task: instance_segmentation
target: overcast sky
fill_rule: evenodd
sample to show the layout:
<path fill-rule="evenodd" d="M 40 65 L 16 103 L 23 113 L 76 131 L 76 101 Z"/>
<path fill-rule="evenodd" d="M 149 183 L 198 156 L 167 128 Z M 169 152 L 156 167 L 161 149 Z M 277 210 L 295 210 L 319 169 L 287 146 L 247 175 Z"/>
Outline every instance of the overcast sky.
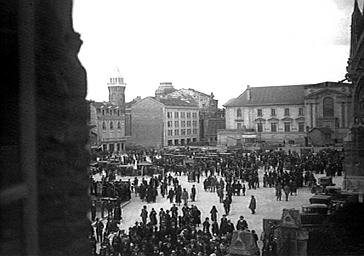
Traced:
<path fill-rule="evenodd" d="M 117 66 L 126 84 L 126 100 L 130 101 L 137 96 L 153 96 L 160 82 L 172 82 L 175 88 L 192 88 L 209 94 L 213 92 L 220 106 L 232 98 L 236 97 L 246 89 L 246 85 L 255 86 L 269 86 L 314 83 L 343 80 L 346 71 L 346 67 L 349 51 L 351 13 L 355 0 L 179 0 L 74 0 L 74 29 L 81 34 L 83 42 L 79 55 L 81 61 L 87 71 L 88 83 L 88 99 L 99 101 L 108 101 L 107 81 Z M 363 0 L 358 3 L 363 6 Z"/>

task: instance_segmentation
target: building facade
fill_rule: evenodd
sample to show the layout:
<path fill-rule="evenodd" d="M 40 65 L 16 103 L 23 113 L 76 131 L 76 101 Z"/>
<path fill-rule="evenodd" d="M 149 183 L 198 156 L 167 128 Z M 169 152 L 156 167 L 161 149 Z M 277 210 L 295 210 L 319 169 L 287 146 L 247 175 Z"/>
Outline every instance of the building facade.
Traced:
<path fill-rule="evenodd" d="M 244 135 L 247 131 L 250 139 L 254 134 L 257 142 L 265 142 L 275 144 L 299 144 L 304 143 L 306 134 L 305 129 L 304 87 L 304 85 L 294 85 L 292 86 L 252 87 L 248 86 L 246 90 L 238 97 L 227 102 L 225 106 L 226 131 L 221 131 L 220 135 L 229 136 L 236 139 L 236 143 L 239 144 L 239 138 L 235 137 L 239 134 Z M 220 143 L 224 143 L 224 139 L 219 139 Z M 231 130 L 231 136 L 226 132 Z"/>
<path fill-rule="evenodd" d="M 109 94 L 109 102 L 97 102 L 91 101 L 90 104 L 91 147 L 100 148 L 104 151 L 115 152 L 120 152 L 125 150 L 125 143 L 127 138 L 125 132 L 125 85 L 123 78 L 118 74 L 111 76 L 108 84 Z"/>
<path fill-rule="evenodd" d="M 199 127 L 198 123 L 199 117 L 199 110 L 196 104 L 187 102 L 179 99 L 174 99 L 151 97 L 147 97 L 138 101 L 131 106 L 132 128 L 132 133 L 130 142 L 135 145 L 141 145 L 147 147 L 151 147 L 160 148 L 168 146 L 187 145 L 196 144 L 199 140 Z"/>
<path fill-rule="evenodd" d="M 224 111 L 218 108 L 218 100 L 215 99 L 213 93 L 209 94 L 204 93 L 190 88 L 186 89 L 183 88 L 178 90 L 173 87 L 172 83 L 165 83 L 161 83 L 154 95 L 158 98 L 171 99 L 175 99 L 177 98 L 187 102 L 192 103 L 197 105 L 199 109 L 199 140 L 200 144 L 209 145 L 217 145 L 217 130 L 225 128 L 225 124 Z"/>
<path fill-rule="evenodd" d="M 229 136 L 227 131 L 221 131 L 220 136 L 234 138 L 238 144 L 242 136 L 247 132 L 255 132 L 257 142 L 266 142 L 272 144 L 278 144 L 282 145 L 289 144 L 324 146 L 338 143 L 342 143 L 349 129 L 349 117 L 351 114 L 351 99 L 352 85 L 348 83 L 338 82 L 324 82 L 316 84 L 283 86 L 259 87 L 249 87 L 238 97 L 229 101 L 224 105 L 226 108 L 226 129 L 232 132 Z M 228 143 L 227 139 L 220 138 L 220 143 L 232 144 L 231 139 Z M 248 134 L 249 139 L 252 134 Z"/>
<path fill-rule="evenodd" d="M 314 145 L 321 146 L 329 144 L 333 144 L 342 143 L 349 130 L 349 125 L 350 121 L 349 118 L 352 114 L 351 103 L 352 105 L 352 100 L 351 96 L 353 88 L 352 84 L 340 82 L 323 82 L 323 83 L 308 85 L 305 86 L 305 95 L 304 100 L 306 109 L 305 114 L 306 125 L 308 132 L 309 143 Z"/>

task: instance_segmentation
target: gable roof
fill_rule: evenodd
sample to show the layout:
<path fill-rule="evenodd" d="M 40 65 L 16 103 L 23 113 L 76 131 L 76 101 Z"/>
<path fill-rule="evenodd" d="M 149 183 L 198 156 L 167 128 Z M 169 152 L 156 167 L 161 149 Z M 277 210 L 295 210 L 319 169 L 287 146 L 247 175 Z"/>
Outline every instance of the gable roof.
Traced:
<path fill-rule="evenodd" d="M 241 95 L 234 99 L 229 100 L 228 102 L 223 105 L 226 107 L 241 107 L 246 106 L 267 105 L 290 104 L 295 105 L 300 104 L 304 104 L 304 89 L 305 85 L 290 85 L 286 86 L 278 86 L 256 87 L 251 87 L 245 90 Z M 248 90 L 250 90 L 251 99 L 248 101 Z"/>

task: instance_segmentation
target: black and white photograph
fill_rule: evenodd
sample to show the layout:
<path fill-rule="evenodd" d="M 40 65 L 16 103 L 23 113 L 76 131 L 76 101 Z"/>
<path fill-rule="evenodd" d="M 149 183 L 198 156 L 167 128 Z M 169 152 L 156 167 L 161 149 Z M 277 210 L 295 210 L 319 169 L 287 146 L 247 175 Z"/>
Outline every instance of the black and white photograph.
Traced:
<path fill-rule="evenodd" d="M 1 97 L 0 192 L 0 255 L 9 256 L 352 256 L 364 256 L 364 0 L 45 0 L 0 0 Z"/>

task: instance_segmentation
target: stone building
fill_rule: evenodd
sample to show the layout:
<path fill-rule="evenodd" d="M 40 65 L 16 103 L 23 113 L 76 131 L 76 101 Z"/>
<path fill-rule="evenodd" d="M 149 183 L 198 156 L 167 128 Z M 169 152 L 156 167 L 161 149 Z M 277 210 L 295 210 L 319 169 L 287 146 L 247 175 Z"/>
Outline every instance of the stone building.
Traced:
<path fill-rule="evenodd" d="M 95 137 L 93 147 L 97 148 L 101 147 L 103 151 L 118 152 L 125 150 L 126 135 L 125 126 L 125 84 L 122 77 L 118 74 L 115 75 L 111 76 L 108 84 L 109 94 L 109 102 L 90 102 L 90 116 L 91 134 Z"/>
<path fill-rule="evenodd" d="M 347 134 L 349 125 L 349 118 L 352 114 L 351 106 L 352 102 L 351 96 L 353 87 L 352 84 L 340 82 L 324 82 L 319 84 L 305 85 L 305 92 L 304 100 L 305 108 L 305 115 L 306 125 L 308 133 L 309 143 L 315 145 L 320 146 L 324 145 L 342 143 L 344 138 Z"/>
<path fill-rule="evenodd" d="M 350 129 L 348 135 L 345 139 L 344 145 L 345 153 L 344 167 L 345 171 L 344 184 L 344 188 L 349 191 L 357 192 L 359 195 L 359 201 L 364 202 L 364 192 L 364 72 L 362 68 L 362 64 L 364 61 L 364 19 L 363 14 L 359 8 L 356 0 L 352 16 L 351 29 L 351 37 L 350 54 L 347 69 L 347 73 L 346 78 L 353 83 L 352 98 L 352 113 L 348 121 Z"/>
<path fill-rule="evenodd" d="M 257 87 L 247 87 L 246 91 L 238 97 L 229 101 L 224 105 L 226 108 L 226 130 L 219 132 L 219 143 L 224 145 L 238 144 L 254 140 L 274 144 L 294 144 L 305 145 L 310 144 L 319 146 L 338 143 L 342 143 L 344 138 L 348 132 L 351 100 L 352 85 L 348 83 L 338 82 L 322 82 L 324 83 L 302 85 Z"/>
<path fill-rule="evenodd" d="M 172 83 L 161 83 L 157 90 L 155 92 L 155 96 L 159 98 L 169 98 L 171 99 L 178 98 L 185 101 L 194 102 L 198 106 L 199 110 L 199 128 L 200 132 L 199 137 L 200 138 L 199 143 L 206 145 L 217 145 L 217 130 L 226 128 L 225 127 L 224 111 L 218 108 L 218 100 L 214 98 L 213 92 L 209 95 L 191 88 L 185 89 L 183 88 L 178 90 L 173 87 Z"/>
<path fill-rule="evenodd" d="M 147 147 L 154 147 L 158 148 L 175 145 L 185 145 L 194 144 L 199 141 L 199 127 L 198 123 L 199 119 L 199 110 L 197 104 L 187 102 L 180 99 L 172 99 L 152 97 L 147 97 L 138 101 L 131 106 L 132 128 L 132 134 L 130 139 L 130 143 L 136 145 L 141 145 Z"/>
<path fill-rule="evenodd" d="M 220 131 L 219 135 L 231 139 L 234 144 L 240 144 L 243 134 L 250 135 L 245 139 L 254 139 L 259 142 L 267 142 L 275 144 L 303 144 L 306 136 L 305 129 L 304 85 L 293 85 L 291 86 L 252 87 L 247 86 L 247 89 L 238 97 L 229 101 L 224 105 L 226 109 L 225 111 L 226 127 L 226 131 Z M 219 138 L 220 145 L 229 144 L 228 142 L 221 138 Z"/>

